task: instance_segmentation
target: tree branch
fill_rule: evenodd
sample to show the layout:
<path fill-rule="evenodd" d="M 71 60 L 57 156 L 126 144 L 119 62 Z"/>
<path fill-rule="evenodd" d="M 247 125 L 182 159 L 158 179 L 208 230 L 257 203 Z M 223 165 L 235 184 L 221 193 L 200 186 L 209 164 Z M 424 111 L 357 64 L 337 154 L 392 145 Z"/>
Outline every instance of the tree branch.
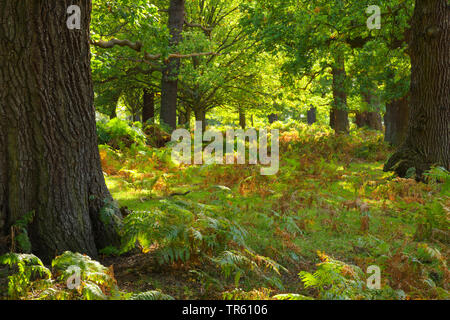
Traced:
<path fill-rule="evenodd" d="M 135 42 L 130 42 L 132 41 L 125 39 L 126 40 L 112 39 L 108 41 L 101 40 L 97 41 L 90 40 L 90 43 L 95 46 L 106 49 L 112 48 L 116 46 L 127 47 L 132 49 L 137 52 L 141 52 L 143 44 L 139 41 Z M 210 52 L 202 52 L 198 53 L 194 53 L 186 54 L 175 53 L 169 54 L 165 60 L 178 59 L 189 58 L 193 57 L 206 56 L 213 56 L 222 55 L 222 53 Z M 149 61 L 157 60 L 162 58 L 162 54 L 151 54 L 146 52 L 144 55 L 144 60 Z"/>

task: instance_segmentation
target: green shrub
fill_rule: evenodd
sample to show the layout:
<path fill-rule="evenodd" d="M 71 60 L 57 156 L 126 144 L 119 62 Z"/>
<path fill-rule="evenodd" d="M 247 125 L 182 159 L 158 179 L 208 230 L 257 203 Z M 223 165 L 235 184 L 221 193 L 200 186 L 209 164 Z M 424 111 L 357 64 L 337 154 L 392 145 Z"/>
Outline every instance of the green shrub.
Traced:
<path fill-rule="evenodd" d="M 130 148 L 133 145 L 145 145 L 147 137 L 143 131 L 141 123 L 137 122 L 130 124 L 126 121 L 115 118 L 106 122 L 101 121 L 97 122 L 97 133 L 100 144 L 107 144 L 111 146 L 116 149 Z"/>
<path fill-rule="evenodd" d="M 306 288 L 313 288 L 317 290 L 319 299 L 330 300 L 353 300 L 390 299 L 401 299 L 405 295 L 403 291 L 395 291 L 386 285 L 379 290 L 366 288 L 366 276 L 362 270 L 357 266 L 348 264 L 338 260 L 333 259 L 325 254 L 319 253 L 322 262 L 318 265 L 318 269 L 313 273 L 303 271 L 298 274 Z"/>
<path fill-rule="evenodd" d="M 24 254 L 8 253 L 0 257 L 0 264 L 8 265 L 11 269 L 15 271 L 12 275 L 9 276 L 8 291 L 9 298 L 16 299 L 27 295 L 30 291 L 32 287 L 32 280 L 36 281 L 36 278 L 43 277 L 46 279 L 51 279 L 51 271 L 45 267 L 40 259 L 31 254 Z"/>
<path fill-rule="evenodd" d="M 116 281 L 113 275 L 112 269 L 107 268 L 98 262 L 85 255 L 74 253 L 68 251 L 55 258 L 52 262 L 52 273 L 48 268 L 44 266 L 41 260 L 32 254 L 24 254 L 10 253 L 0 256 L 0 263 L 8 266 L 11 274 L 8 278 L 8 299 L 15 299 L 40 300 L 116 300 L 120 299 L 143 300 L 172 300 L 172 297 L 158 291 L 152 291 L 141 293 L 128 293 L 120 291 L 117 286 Z M 73 287 L 69 287 L 71 283 Z"/>

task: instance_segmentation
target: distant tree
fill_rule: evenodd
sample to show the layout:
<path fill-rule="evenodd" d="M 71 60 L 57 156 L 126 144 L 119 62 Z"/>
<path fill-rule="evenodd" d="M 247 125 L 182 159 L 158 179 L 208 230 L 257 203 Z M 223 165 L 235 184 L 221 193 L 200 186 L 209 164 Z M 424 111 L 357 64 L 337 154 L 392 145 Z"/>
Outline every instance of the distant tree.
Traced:
<path fill-rule="evenodd" d="M 143 94 L 143 101 L 142 116 L 142 120 L 143 124 L 147 124 L 150 120 L 154 123 L 155 111 L 155 92 L 151 90 L 147 89 L 144 89 Z"/>
<path fill-rule="evenodd" d="M 307 121 L 309 125 L 316 123 L 317 119 L 317 108 L 316 108 L 313 106 L 311 106 L 307 113 Z"/>
<path fill-rule="evenodd" d="M 180 58 L 175 58 L 168 61 L 165 65 L 162 76 L 161 87 L 161 105 L 160 118 L 162 122 L 168 125 L 173 129 L 176 129 L 177 115 L 178 83 L 178 79 L 180 64 Z M 168 27 L 170 31 L 170 39 L 169 46 L 172 50 L 176 49 L 182 39 L 182 33 L 185 20 L 185 0 L 170 0 L 170 5 L 168 11 L 169 16 L 168 23 Z"/>

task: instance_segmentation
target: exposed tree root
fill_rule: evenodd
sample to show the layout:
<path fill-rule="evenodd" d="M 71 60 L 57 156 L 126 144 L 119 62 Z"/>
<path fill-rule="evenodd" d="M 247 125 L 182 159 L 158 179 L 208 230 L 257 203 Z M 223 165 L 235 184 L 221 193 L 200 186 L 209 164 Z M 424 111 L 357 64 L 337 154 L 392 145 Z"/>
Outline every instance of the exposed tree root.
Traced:
<path fill-rule="evenodd" d="M 416 180 L 421 181 L 423 180 L 423 173 L 428 170 L 429 170 L 432 164 L 426 161 L 425 157 L 420 154 L 415 149 L 404 144 L 398 151 L 392 155 L 384 166 L 384 172 L 394 171 L 398 176 L 403 178 L 406 177 L 410 170 L 410 169 L 414 168 L 415 170 Z"/>

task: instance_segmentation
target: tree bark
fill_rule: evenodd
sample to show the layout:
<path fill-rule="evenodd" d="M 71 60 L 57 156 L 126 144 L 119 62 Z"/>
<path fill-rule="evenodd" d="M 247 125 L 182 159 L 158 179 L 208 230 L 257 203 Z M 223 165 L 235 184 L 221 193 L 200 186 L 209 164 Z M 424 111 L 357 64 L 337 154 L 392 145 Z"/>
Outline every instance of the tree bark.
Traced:
<path fill-rule="evenodd" d="M 411 106 L 408 131 L 405 141 L 394 155 L 388 161 L 385 166 L 385 171 L 394 171 L 401 176 L 405 176 L 409 168 L 415 168 L 416 179 L 423 179 L 422 173 L 435 164 L 450 169 L 450 48 L 450 10 L 447 0 L 423 0 L 416 3 L 411 24 L 411 42 L 410 46 L 411 66 Z"/>
<path fill-rule="evenodd" d="M 329 124 L 332 129 L 335 129 L 335 124 L 334 126 L 335 120 L 335 114 L 333 106 L 332 106 L 330 110 L 329 117 L 330 119 Z"/>
<path fill-rule="evenodd" d="M 162 75 L 161 94 L 161 109 L 160 114 L 161 122 L 169 125 L 172 129 L 176 129 L 177 115 L 177 105 L 178 83 L 178 78 L 180 63 L 180 59 L 171 59 L 166 65 Z M 176 47 L 182 39 L 182 33 L 185 16 L 185 0 L 170 0 L 169 15 L 169 19 L 168 24 L 171 36 L 170 45 L 172 49 Z"/>
<path fill-rule="evenodd" d="M 202 128 L 203 132 L 206 131 L 207 124 L 206 117 L 206 112 L 202 109 L 198 109 L 194 111 L 196 121 L 201 121 L 202 123 Z"/>
<path fill-rule="evenodd" d="M 110 119 L 111 120 L 117 118 L 117 115 L 116 108 L 115 108 L 111 110 L 111 114 L 109 115 Z"/>
<path fill-rule="evenodd" d="M 272 124 L 277 121 L 278 121 L 278 115 L 276 114 L 271 114 L 267 117 L 269 118 L 269 123 Z"/>
<path fill-rule="evenodd" d="M 385 128 L 385 141 L 396 147 L 400 146 L 404 141 L 407 134 L 409 118 L 409 94 L 406 96 L 388 103 L 386 105 L 386 112 L 384 116 Z"/>
<path fill-rule="evenodd" d="M 155 101 L 154 96 L 155 98 L 155 94 L 154 92 L 147 89 L 144 89 L 143 101 L 142 118 L 143 125 L 150 124 L 146 122 L 150 121 L 151 119 L 154 124 L 155 110 Z"/>
<path fill-rule="evenodd" d="M 330 126 L 334 129 L 336 133 L 348 133 L 349 131 L 348 109 L 347 102 L 347 94 L 345 88 L 346 75 L 345 66 L 345 61 L 343 57 L 339 57 L 335 59 L 335 63 L 332 68 L 333 82 L 333 100 L 334 98 L 332 109 L 330 113 Z"/>
<path fill-rule="evenodd" d="M 370 129 L 375 130 L 381 131 L 383 129 L 382 127 L 381 116 L 379 112 L 373 111 L 364 111 L 362 112 L 357 112 L 356 114 L 356 118 L 355 122 L 359 128 L 366 127 Z"/>
<path fill-rule="evenodd" d="M 34 218 L 28 230 L 33 252 L 46 261 L 67 250 L 84 253 L 96 258 L 99 249 L 111 244 L 119 244 L 119 238 L 114 227 L 103 224 L 100 219 L 100 211 L 106 201 L 113 201 L 104 181 L 97 144 L 93 90 L 90 67 L 89 28 L 91 8 L 91 0 L 78 1 L 81 9 L 81 30 L 70 30 L 66 27 L 67 9 L 74 2 L 67 0 L 52 1 L 38 0 L 8 0 L 0 2 L 0 225 L 3 235 L 8 233 L 10 227 L 25 214 L 34 211 Z"/>
<path fill-rule="evenodd" d="M 241 109 L 243 108 L 239 108 L 239 124 L 243 130 L 244 129 L 246 128 L 246 119 L 245 112 Z"/>
<path fill-rule="evenodd" d="M 317 119 L 317 114 L 316 116 L 317 110 L 316 108 L 311 106 L 307 113 L 307 121 L 309 125 L 316 123 Z"/>

